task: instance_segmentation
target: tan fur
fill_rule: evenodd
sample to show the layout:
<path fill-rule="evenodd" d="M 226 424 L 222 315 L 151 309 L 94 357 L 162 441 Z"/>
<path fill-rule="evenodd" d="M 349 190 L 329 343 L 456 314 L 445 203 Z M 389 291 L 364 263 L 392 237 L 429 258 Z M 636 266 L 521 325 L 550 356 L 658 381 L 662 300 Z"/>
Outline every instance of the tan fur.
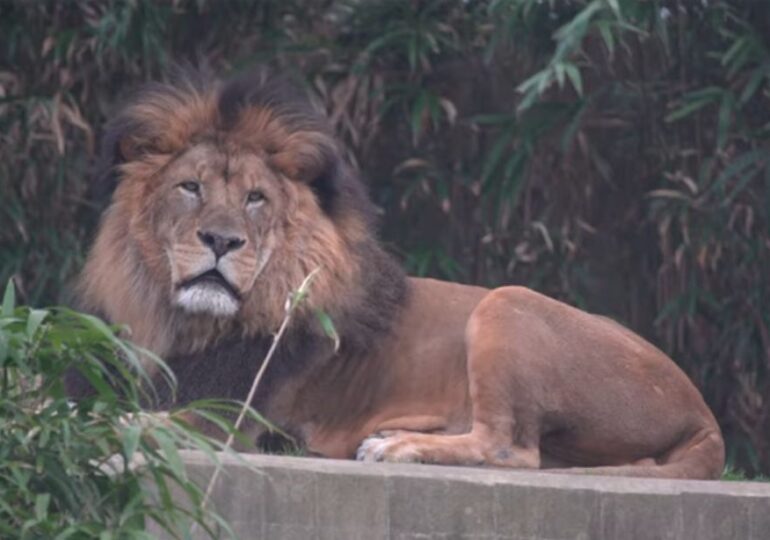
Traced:
<path fill-rule="evenodd" d="M 724 464 L 724 448 L 719 428 L 695 387 L 670 359 L 647 342 L 611 320 L 591 315 L 521 287 L 508 287 L 490 291 L 481 290 L 471 299 L 466 286 L 418 280 L 411 313 L 399 339 L 399 356 L 426 365 L 420 383 L 432 379 L 430 384 L 399 400 L 402 407 L 417 412 L 448 410 L 443 434 L 398 433 L 365 442 L 360 458 L 369 459 L 534 468 L 573 467 L 563 472 L 694 478 L 719 478 Z M 448 375 L 464 382 L 431 402 L 430 409 L 419 405 L 431 386 L 449 384 L 444 379 L 449 350 L 431 359 L 418 358 L 421 344 L 434 343 L 448 333 L 465 334 L 466 361 Z M 458 322 L 435 318 L 449 304 L 469 315 Z M 423 431 L 436 428 L 434 418 L 428 427 L 416 430 L 387 421 L 387 430 Z M 425 319 L 436 321 L 440 331 L 411 322 Z M 470 395 L 469 417 L 457 413 Z M 404 379 L 414 380 L 413 367 L 404 368 Z M 426 294 L 441 299 L 427 301 Z"/>
<path fill-rule="evenodd" d="M 246 341 L 273 334 L 281 322 L 287 297 L 313 269 L 321 269 L 293 325 L 302 340 L 320 333 L 311 313 L 322 309 L 342 326 L 342 348 L 336 355 L 326 343 L 286 358 L 271 369 L 289 373 L 273 384 L 260 405 L 269 418 L 300 437 L 312 453 L 331 457 L 382 460 L 535 468 L 574 467 L 573 472 L 700 478 L 718 478 L 725 458 L 719 426 L 690 380 L 663 353 L 622 326 L 519 287 L 488 289 L 421 279 L 402 280 L 377 246 L 365 211 L 355 210 L 356 180 L 325 202 L 315 189 L 325 174 L 342 174 L 328 163 L 340 151 L 321 121 L 311 115 L 301 120 L 277 107 L 249 102 L 228 120 L 223 110 L 220 82 L 203 87 L 184 83 L 152 90 L 123 112 L 127 133 L 118 139 L 120 181 L 83 271 L 81 294 L 85 305 L 130 328 L 134 341 L 162 356 L 218 355 L 219 340 L 235 335 Z M 198 233 L 212 228 L 235 235 L 244 245 L 215 260 L 241 298 L 236 315 L 228 316 L 186 313 L 171 301 L 182 282 L 208 269 L 215 258 Z M 263 191 L 267 201 L 257 209 L 243 206 L 249 191 Z M 203 193 L 196 200 L 180 183 L 193 178 Z M 397 309 L 377 311 L 372 298 L 398 303 Z M 235 385 L 244 375 L 224 372 Z M 183 381 L 185 361 L 174 366 Z M 210 370 L 229 370 L 228 364 L 212 364 Z"/>

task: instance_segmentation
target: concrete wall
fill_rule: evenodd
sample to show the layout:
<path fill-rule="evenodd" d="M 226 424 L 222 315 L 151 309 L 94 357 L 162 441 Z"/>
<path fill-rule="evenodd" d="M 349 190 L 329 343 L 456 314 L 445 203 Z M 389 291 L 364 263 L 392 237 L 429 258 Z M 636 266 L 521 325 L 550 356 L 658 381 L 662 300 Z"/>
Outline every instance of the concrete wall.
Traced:
<path fill-rule="evenodd" d="M 226 465 L 214 491 L 213 505 L 229 522 L 241 540 L 260 539 L 302 540 L 309 539 L 415 540 L 420 539 L 549 539 L 623 540 L 664 539 L 721 540 L 735 539 L 770 540 L 770 483 L 679 481 L 564 475 L 534 472 L 397 464 L 363 464 L 358 462 L 243 454 L 242 459 L 231 456 L 222 457 Z M 214 469 L 205 456 L 190 452 L 184 455 L 193 476 L 203 481 Z"/>

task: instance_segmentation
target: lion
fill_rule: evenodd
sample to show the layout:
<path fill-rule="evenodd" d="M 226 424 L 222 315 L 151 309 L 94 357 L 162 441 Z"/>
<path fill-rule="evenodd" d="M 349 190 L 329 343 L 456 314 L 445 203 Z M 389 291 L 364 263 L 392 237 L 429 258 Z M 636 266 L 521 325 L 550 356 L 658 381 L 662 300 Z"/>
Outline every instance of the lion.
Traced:
<path fill-rule="evenodd" d="M 275 424 L 298 439 L 309 454 L 331 458 L 555 470 L 579 473 L 702 479 L 719 478 L 724 466 L 724 445 L 719 426 L 696 387 L 668 356 L 633 332 L 607 318 L 590 314 L 521 286 L 488 288 L 407 276 L 377 240 L 375 208 L 325 118 L 302 93 L 263 71 L 223 81 L 199 72 L 152 85 L 139 92 L 108 125 L 102 148 L 106 182 L 116 184 L 80 278 L 79 293 L 83 306 L 114 323 L 129 326 L 133 341 L 166 359 L 178 380 L 177 404 L 203 398 L 243 399 L 285 314 L 286 298 L 312 270 L 319 269 L 309 297 L 300 305 L 252 405 Z M 316 315 L 320 309 L 332 319 L 339 337 L 339 348 L 328 339 Z"/>

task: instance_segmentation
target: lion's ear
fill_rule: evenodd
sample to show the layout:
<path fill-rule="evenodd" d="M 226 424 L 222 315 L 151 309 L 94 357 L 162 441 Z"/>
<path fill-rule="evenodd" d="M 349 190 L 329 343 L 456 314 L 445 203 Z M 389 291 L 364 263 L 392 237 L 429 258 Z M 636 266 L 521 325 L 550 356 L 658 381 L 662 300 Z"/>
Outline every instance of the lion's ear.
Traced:
<path fill-rule="evenodd" d="M 111 168 L 135 160 L 148 153 L 154 151 L 156 146 L 151 138 L 143 134 L 139 126 L 132 122 L 120 119 L 107 125 L 102 143 L 100 159 L 100 166 L 104 168 Z"/>
<path fill-rule="evenodd" d="M 161 135 L 151 132 L 146 128 L 132 122 L 116 123 L 109 127 L 104 139 L 103 154 L 102 159 L 108 162 L 112 167 L 137 160 L 149 154 L 159 154 L 168 153 L 172 151 L 168 144 Z"/>
<path fill-rule="evenodd" d="M 148 140 L 137 136 L 133 134 L 129 134 L 124 136 L 117 141 L 117 153 L 118 163 L 121 163 L 133 161 L 152 151 L 154 145 Z"/>
<path fill-rule="evenodd" d="M 113 121 L 106 126 L 102 139 L 99 153 L 93 171 L 93 180 L 89 187 L 89 199 L 96 201 L 100 205 L 105 204 L 115 190 L 120 178 L 117 170 L 118 166 L 130 160 L 135 151 L 133 142 L 129 143 L 131 130 L 127 122 Z"/>
<path fill-rule="evenodd" d="M 94 180 L 89 187 L 89 197 L 101 205 L 107 201 L 114 191 L 120 180 L 119 166 L 138 159 L 149 152 L 154 151 L 153 141 L 149 138 L 142 135 L 139 126 L 122 118 L 113 121 L 106 126 L 97 160 L 93 172 Z"/>
<path fill-rule="evenodd" d="M 333 139 L 327 134 L 317 131 L 298 131 L 288 136 L 279 150 L 272 154 L 269 162 L 289 178 L 301 182 L 311 184 L 320 176 L 325 174 L 331 164 L 337 160 L 337 149 Z"/>
<path fill-rule="evenodd" d="M 285 145 L 271 156 L 270 163 L 290 179 L 307 184 L 314 192 L 322 209 L 329 215 L 334 213 L 335 202 L 339 195 L 338 177 L 342 168 L 342 161 L 336 141 L 329 135 L 320 131 L 298 131 L 287 137 Z"/>

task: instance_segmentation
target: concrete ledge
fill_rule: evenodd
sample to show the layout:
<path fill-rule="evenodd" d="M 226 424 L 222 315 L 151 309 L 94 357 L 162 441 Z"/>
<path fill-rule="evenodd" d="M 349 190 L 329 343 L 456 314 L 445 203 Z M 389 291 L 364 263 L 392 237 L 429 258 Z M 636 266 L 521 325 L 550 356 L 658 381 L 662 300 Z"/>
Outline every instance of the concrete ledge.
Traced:
<path fill-rule="evenodd" d="M 732 539 L 767 540 L 770 536 L 770 483 L 682 481 L 563 475 L 535 472 L 398 464 L 363 464 L 358 462 L 261 455 L 222 456 L 225 466 L 212 496 L 213 506 L 225 517 L 242 540 L 259 539 L 303 540 L 310 539 L 414 540 L 421 539 L 549 539 L 623 540 L 662 539 L 721 540 Z M 193 477 L 204 482 L 214 469 L 204 455 L 188 451 L 184 456 Z"/>

